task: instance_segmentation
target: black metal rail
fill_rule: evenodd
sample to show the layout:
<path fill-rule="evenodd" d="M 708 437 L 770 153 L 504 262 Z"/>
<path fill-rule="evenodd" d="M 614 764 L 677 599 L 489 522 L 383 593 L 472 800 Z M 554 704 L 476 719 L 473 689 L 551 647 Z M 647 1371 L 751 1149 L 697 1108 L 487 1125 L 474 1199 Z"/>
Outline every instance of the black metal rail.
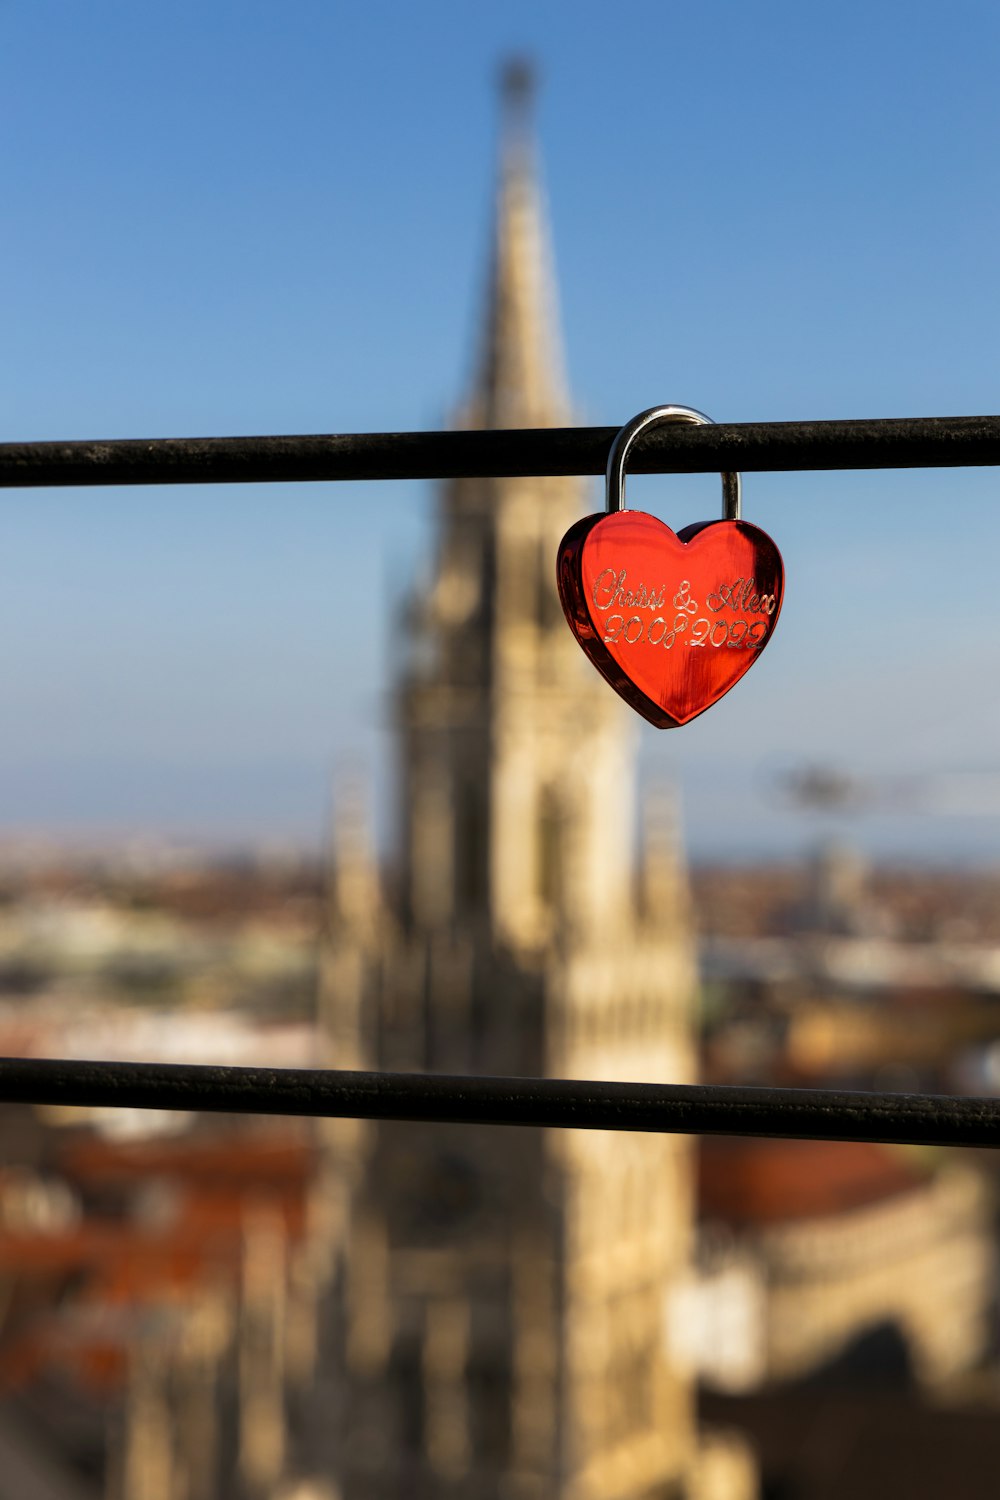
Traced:
<path fill-rule="evenodd" d="M 54 442 L 0 443 L 0 487 L 386 480 L 485 476 L 602 474 L 616 429 L 608 426 L 551 429 Z M 629 467 L 638 472 L 772 471 L 1000 465 L 1000 415 L 959 417 L 670 426 L 655 430 L 638 442 Z"/>
<path fill-rule="evenodd" d="M 56 1060 L 0 1059 L 0 1102 L 144 1108 L 704 1134 L 729 1134 L 983 1147 L 1000 1146 L 1000 1099 L 814 1090 L 661 1085 L 542 1079 L 496 1078 Z M 599 428 L 19 443 L 0 444 L 0 488 L 59 486 L 373 480 L 602 473 L 617 428 Z M 633 468 L 638 472 L 774 471 L 1000 465 L 1000 415 L 969 417 L 670 426 L 655 430 L 637 444 Z"/>
<path fill-rule="evenodd" d="M 701 1134 L 723 1134 L 994 1148 L 1000 1144 L 1000 1099 L 722 1086 L 684 1086 L 527 1078 L 502 1078 L 166 1064 L 0 1059 L 0 1102 L 94 1107 L 101 1106 L 282 1115 Z"/>

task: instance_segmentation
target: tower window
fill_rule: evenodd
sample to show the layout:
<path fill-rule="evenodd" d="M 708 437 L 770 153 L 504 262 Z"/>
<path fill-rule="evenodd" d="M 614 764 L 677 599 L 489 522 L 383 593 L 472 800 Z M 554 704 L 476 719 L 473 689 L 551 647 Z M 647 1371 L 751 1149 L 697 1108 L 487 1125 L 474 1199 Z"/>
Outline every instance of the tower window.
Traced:
<path fill-rule="evenodd" d="M 466 782 L 460 789 L 456 838 L 456 894 L 458 902 L 467 909 L 478 909 L 485 899 L 486 889 L 485 870 L 486 848 L 485 810 L 482 789 Z"/>
<path fill-rule="evenodd" d="M 545 787 L 540 794 L 537 837 L 537 888 L 540 901 L 548 907 L 555 907 L 559 902 L 562 892 L 562 877 L 563 809 L 557 792 L 551 787 Z"/>

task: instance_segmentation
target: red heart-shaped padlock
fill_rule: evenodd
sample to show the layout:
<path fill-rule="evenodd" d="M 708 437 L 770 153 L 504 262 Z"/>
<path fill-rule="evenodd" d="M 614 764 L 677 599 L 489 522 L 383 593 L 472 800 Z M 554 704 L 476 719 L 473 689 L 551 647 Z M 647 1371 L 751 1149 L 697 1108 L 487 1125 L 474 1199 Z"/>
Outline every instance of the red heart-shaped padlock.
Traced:
<path fill-rule="evenodd" d="M 765 532 L 740 520 L 740 475 L 723 474 L 724 520 L 692 525 L 677 533 L 649 514 L 624 510 L 625 461 L 631 445 L 644 430 L 665 422 L 710 423 L 710 419 L 691 408 L 670 405 L 644 411 L 619 431 L 610 450 L 607 473 L 607 514 L 586 517 L 571 528 L 560 544 L 557 571 L 559 592 L 567 621 L 587 655 L 616 691 L 650 722 L 664 729 L 685 724 L 716 703 L 749 669 L 773 633 L 783 598 L 783 566 L 777 547 Z"/>
<path fill-rule="evenodd" d="M 777 547 L 761 529 L 741 521 L 722 520 L 690 526 L 677 534 L 656 518 L 638 511 L 586 517 L 571 528 L 560 545 L 557 582 L 567 620 L 587 655 L 618 693 L 648 720 L 662 729 L 685 724 L 714 704 L 746 673 L 769 640 L 781 608 L 784 568 Z"/>

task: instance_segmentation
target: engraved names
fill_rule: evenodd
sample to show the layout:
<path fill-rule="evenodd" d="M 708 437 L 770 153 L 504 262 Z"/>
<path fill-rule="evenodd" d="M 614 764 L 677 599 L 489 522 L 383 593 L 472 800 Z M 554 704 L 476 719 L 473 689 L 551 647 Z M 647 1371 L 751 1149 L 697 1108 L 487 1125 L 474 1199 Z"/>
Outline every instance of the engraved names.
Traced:
<path fill-rule="evenodd" d="M 607 567 L 595 579 L 591 593 L 595 609 L 603 615 L 604 643 L 647 644 L 671 649 L 683 633 L 688 647 L 743 648 L 757 650 L 764 644 L 777 604 L 775 595 L 759 592 L 756 579 L 739 577 L 731 583 L 723 583 L 706 596 L 706 608 L 716 615 L 727 610 L 737 617 L 712 620 L 706 615 L 698 616 L 699 604 L 691 595 L 689 580 L 682 580 L 671 598 L 671 609 L 660 615 L 670 588 L 665 583 L 654 589 L 642 582 L 627 586 L 627 570 Z M 668 623 L 671 610 L 675 614 L 672 623 Z"/>

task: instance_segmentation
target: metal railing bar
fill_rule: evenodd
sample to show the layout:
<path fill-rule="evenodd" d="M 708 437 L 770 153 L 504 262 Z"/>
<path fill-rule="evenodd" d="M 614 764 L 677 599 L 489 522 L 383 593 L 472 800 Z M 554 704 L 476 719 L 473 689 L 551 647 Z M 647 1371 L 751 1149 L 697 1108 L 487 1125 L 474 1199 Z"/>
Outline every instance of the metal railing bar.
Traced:
<path fill-rule="evenodd" d="M 551 429 L 145 439 L 0 444 L 0 487 L 331 481 L 602 474 L 616 429 L 607 426 Z M 981 416 L 670 426 L 654 430 L 638 442 L 629 467 L 636 472 L 788 471 L 1000 465 L 1000 415 Z"/>
<path fill-rule="evenodd" d="M 465 1077 L 392 1073 L 66 1060 L 0 1059 L 0 1103 L 180 1110 L 496 1125 L 512 1125 L 672 1133 L 741 1135 L 933 1145 L 991 1147 L 1000 1146 L 1000 1099 L 757 1087 L 687 1086 L 507 1077 Z"/>

